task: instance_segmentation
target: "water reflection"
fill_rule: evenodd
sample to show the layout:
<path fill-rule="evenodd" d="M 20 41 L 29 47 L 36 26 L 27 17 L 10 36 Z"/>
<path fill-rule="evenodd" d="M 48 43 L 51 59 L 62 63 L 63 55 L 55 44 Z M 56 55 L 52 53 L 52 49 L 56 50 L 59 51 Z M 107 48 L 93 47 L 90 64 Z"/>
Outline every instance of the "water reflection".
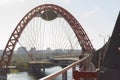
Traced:
<path fill-rule="evenodd" d="M 61 70 L 62 68 L 59 66 L 54 66 L 56 67 L 46 68 L 46 73 L 45 71 L 46 75 L 48 75 L 57 71 Z M 52 80 L 62 80 L 61 75 L 58 76 Z"/>
<path fill-rule="evenodd" d="M 8 74 L 8 79 L 6 80 L 35 80 L 35 78 L 34 78 L 26 72 L 18 72 L 20 73 L 12 74 Z M 59 66 L 54 66 L 56 67 L 46 68 L 45 70 L 45 74 L 48 75 L 57 71 L 61 70 L 62 68 Z M 71 77 L 72 73 L 70 69 L 68 72 L 68 77 L 67 75 L 68 79 L 69 80 L 71 80 L 73 78 Z M 59 76 L 54 79 L 51 80 L 62 80 L 62 78 L 60 74 Z"/>
<path fill-rule="evenodd" d="M 57 71 L 60 71 L 62 68 L 60 66 L 56 66 L 51 68 L 46 68 L 46 75 L 48 75 Z M 67 76 L 68 80 L 72 80 L 72 69 L 71 69 L 67 71 Z M 55 78 L 52 80 L 62 80 L 62 75 L 60 75 Z"/>
<path fill-rule="evenodd" d="M 36 80 L 34 78 L 30 76 L 27 72 L 19 72 L 21 73 L 12 74 L 8 74 L 8 79 L 6 80 Z"/>

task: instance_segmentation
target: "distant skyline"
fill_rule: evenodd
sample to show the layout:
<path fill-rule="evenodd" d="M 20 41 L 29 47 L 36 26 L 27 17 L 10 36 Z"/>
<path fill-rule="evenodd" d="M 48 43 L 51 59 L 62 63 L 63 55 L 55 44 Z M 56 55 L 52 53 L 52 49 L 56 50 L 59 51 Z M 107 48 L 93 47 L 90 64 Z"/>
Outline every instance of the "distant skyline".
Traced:
<path fill-rule="evenodd" d="M 23 17 L 25 15 L 32 9 L 39 5 L 47 3 L 54 4 L 58 5 L 64 8 L 70 12 L 79 22 L 82 26 L 85 31 L 90 39 L 95 49 L 97 49 L 103 46 L 104 42 L 104 38 L 98 35 L 100 35 L 105 36 L 106 42 L 108 38 L 108 34 L 110 36 L 112 33 L 117 17 L 120 10 L 120 0 L 89 0 L 91 1 L 85 0 L 0 0 L 0 36 L 0 49 L 4 49 L 11 34 L 15 28 L 16 26 Z"/>

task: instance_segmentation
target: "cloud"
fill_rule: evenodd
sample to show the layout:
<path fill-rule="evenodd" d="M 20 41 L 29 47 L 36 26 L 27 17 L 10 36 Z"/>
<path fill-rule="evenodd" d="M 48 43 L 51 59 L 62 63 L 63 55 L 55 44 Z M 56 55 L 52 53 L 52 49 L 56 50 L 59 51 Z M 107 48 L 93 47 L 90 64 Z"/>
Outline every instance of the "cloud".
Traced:
<path fill-rule="evenodd" d="M 4 5 L 14 4 L 20 2 L 24 2 L 26 0 L 0 0 L 0 6 L 6 6 Z"/>
<path fill-rule="evenodd" d="M 87 12 L 82 15 L 83 18 L 87 18 L 92 16 L 96 14 L 100 9 L 100 7 L 95 7 L 95 8 Z"/>
<path fill-rule="evenodd" d="M 0 6 L 2 6 L 8 3 L 9 0 L 0 0 Z"/>
<path fill-rule="evenodd" d="M 62 0 L 62 2 L 66 3 L 70 3 L 72 1 L 70 0 Z"/>

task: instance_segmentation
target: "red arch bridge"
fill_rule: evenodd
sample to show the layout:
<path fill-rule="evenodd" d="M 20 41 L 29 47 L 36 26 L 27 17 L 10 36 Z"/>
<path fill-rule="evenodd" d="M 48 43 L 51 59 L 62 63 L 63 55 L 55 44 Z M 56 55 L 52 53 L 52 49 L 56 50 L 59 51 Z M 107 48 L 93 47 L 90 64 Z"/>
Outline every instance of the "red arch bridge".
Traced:
<path fill-rule="evenodd" d="M 17 25 L 11 35 L 7 43 L 2 55 L 0 62 L 0 75 L 1 79 L 6 80 L 8 68 L 12 59 L 13 53 L 15 53 L 15 51 L 18 47 L 18 53 L 22 53 L 26 52 L 27 53 L 29 57 L 29 61 L 33 61 L 38 60 L 49 58 L 55 55 L 60 56 L 59 54 L 65 55 L 67 54 L 72 55 L 78 52 L 75 51 L 78 50 L 82 50 L 82 54 L 85 56 L 81 56 L 81 59 L 64 68 L 62 71 L 56 72 L 56 74 L 52 74 L 52 77 L 47 77 L 39 80 L 52 80 L 55 76 L 59 74 L 63 74 L 63 80 L 67 79 L 65 77 L 65 75 L 66 71 L 71 68 L 74 70 L 75 70 L 75 66 L 81 64 L 80 68 L 83 72 L 89 69 L 90 71 L 91 69 L 87 67 L 90 65 L 86 65 L 89 63 L 90 64 L 92 63 L 89 61 L 91 53 L 94 52 L 94 49 L 86 33 L 83 28 L 80 24 L 75 18 L 75 17 L 62 7 L 52 4 L 44 4 L 39 6 L 38 6 L 33 9 L 26 14 Z M 92 77 L 96 77 L 94 76 L 97 74 L 93 73 Z M 48 49 L 45 51 L 46 47 Z M 39 57 L 38 55 L 39 53 Z"/>

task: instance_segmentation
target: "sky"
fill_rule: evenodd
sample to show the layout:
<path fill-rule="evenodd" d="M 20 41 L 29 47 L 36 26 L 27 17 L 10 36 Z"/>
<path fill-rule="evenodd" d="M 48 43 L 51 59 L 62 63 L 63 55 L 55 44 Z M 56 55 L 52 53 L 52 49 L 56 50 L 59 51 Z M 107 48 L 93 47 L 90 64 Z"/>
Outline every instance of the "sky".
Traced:
<path fill-rule="evenodd" d="M 110 37 L 112 33 L 117 17 L 120 10 L 120 0 L 0 0 L 0 49 L 4 49 L 11 34 L 15 28 L 16 26 L 23 17 L 25 15 L 32 9 L 39 5 L 48 3 L 53 4 L 55 4 L 60 6 L 69 11 L 78 21 L 80 23 L 87 34 L 92 43 L 94 48 L 97 49 L 98 49 L 103 46 L 104 42 L 104 38 L 106 42 L 109 36 Z"/>

